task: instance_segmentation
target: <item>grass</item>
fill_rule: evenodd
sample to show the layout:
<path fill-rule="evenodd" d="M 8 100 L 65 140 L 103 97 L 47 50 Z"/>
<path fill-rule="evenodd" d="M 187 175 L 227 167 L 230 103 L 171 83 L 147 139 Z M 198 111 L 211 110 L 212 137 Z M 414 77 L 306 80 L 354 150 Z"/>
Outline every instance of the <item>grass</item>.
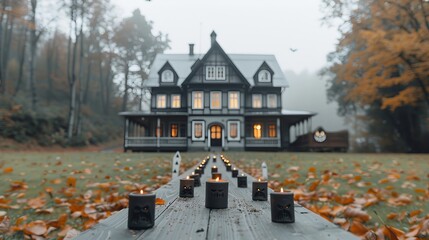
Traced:
<path fill-rule="evenodd" d="M 17 153 L 1 153 L 0 158 L 0 181 L 4 184 L 0 184 L 0 213 L 5 214 L 11 219 L 12 226 L 19 217 L 24 215 L 28 216 L 27 222 L 38 219 L 45 220 L 55 219 L 63 213 L 71 214 L 69 208 L 57 204 L 55 198 L 81 199 L 86 194 L 99 192 L 107 199 L 115 194 L 124 195 L 136 184 L 148 190 L 153 190 L 170 180 L 171 160 L 174 153 Z M 238 167 L 255 176 L 261 175 L 260 167 L 263 160 L 267 163 L 272 187 L 277 188 L 281 186 L 290 189 L 307 189 L 327 172 L 333 177 L 325 184 L 320 184 L 315 191 L 322 194 L 350 195 L 357 199 L 365 197 L 369 189 L 384 189 L 386 196 L 385 201 L 381 201 L 365 209 L 372 217 L 368 225 L 373 226 L 387 224 L 408 231 L 408 216 L 401 220 L 385 218 L 388 214 L 404 212 L 406 215 L 415 210 L 421 210 L 423 215 L 429 212 L 428 195 L 429 183 L 429 155 L 393 154 L 356 154 L 306 153 L 226 152 L 225 155 L 235 163 Z M 207 155 L 206 151 L 182 153 L 183 171 Z M 41 196 L 46 200 L 41 209 L 53 208 L 54 212 L 50 214 L 38 214 L 35 209 L 29 207 L 28 200 Z M 403 206 L 393 206 L 388 203 L 389 198 L 397 197 L 402 194 L 410 195 L 412 202 Z M 69 218 L 68 224 L 81 231 L 86 223 L 80 218 Z M 66 198 L 65 190 L 70 188 L 70 178 L 76 179 L 76 192 Z M 21 182 L 26 184 L 28 188 L 11 191 L 12 182 Z M 332 203 L 313 199 L 310 204 L 319 207 Z M 106 187 L 100 187 L 99 183 L 110 183 Z M 4 206 L 17 206 L 18 209 L 10 209 Z M 315 175 L 309 175 L 309 170 L 314 171 Z M 374 214 L 375 209 L 382 220 Z M 16 239 L 24 236 L 15 234 Z M 415 192 L 422 188 L 425 192 Z M 294 182 L 288 181 L 293 178 Z M 51 191 L 52 197 L 48 196 Z"/>

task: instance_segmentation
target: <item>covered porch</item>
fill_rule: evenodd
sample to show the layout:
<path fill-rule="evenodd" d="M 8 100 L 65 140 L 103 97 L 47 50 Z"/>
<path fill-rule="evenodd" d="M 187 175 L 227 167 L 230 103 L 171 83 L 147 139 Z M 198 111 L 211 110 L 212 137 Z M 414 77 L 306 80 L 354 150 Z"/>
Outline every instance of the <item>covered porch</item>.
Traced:
<path fill-rule="evenodd" d="M 153 113 L 123 112 L 119 114 L 124 117 L 124 151 L 178 151 L 176 150 L 186 151 L 188 147 L 187 128 L 187 114 L 169 113 L 168 115 L 160 113 Z"/>

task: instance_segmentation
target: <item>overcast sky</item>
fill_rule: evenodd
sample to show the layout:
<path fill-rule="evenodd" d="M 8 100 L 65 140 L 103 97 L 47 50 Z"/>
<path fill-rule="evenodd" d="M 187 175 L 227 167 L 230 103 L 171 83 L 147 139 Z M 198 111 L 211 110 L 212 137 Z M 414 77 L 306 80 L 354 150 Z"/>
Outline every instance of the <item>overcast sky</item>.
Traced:
<path fill-rule="evenodd" d="M 188 43 L 195 43 L 197 52 L 206 52 L 210 44 L 209 37 L 211 31 L 215 30 L 218 36 L 217 40 L 227 53 L 249 53 L 274 54 L 283 69 L 298 72 L 305 70 L 316 71 L 323 67 L 326 63 L 326 54 L 333 50 L 338 35 L 335 28 L 330 28 L 321 25 L 320 0 L 150 0 L 111 0 L 117 7 L 118 14 L 122 17 L 130 16 L 134 9 L 139 8 L 149 21 L 153 21 L 154 30 L 168 34 L 171 41 L 171 48 L 167 53 L 186 53 L 188 49 Z M 290 48 L 298 50 L 293 53 Z"/>

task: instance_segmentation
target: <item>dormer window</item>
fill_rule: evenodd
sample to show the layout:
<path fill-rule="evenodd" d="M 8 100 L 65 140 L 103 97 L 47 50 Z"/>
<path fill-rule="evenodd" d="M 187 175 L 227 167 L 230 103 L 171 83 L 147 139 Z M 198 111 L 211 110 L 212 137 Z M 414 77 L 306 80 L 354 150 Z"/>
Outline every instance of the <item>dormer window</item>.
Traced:
<path fill-rule="evenodd" d="M 261 82 L 271 82 L 271 73 L 269 71 L 265 70 L 261 70 L 258 75 L 258 81 Z"/>
<path fill-rule="evenodd" d="M 226 67 L 224 66 L 206 66 L 206 80 L 225 80 L 226 78 Z"/>
<path fill-rule="evenodd" d="M 174 75 L 172 71 L 170 70 L 165 70 L 162 72 L 161 81 L 164 82 L 174 82 Z"/>

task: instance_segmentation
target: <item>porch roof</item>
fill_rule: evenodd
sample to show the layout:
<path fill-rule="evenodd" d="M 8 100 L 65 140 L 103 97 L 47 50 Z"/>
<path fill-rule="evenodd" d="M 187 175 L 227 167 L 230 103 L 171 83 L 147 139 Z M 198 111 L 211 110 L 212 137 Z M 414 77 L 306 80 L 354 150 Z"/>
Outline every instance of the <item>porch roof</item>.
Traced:
<path fill-rule="evenodd" d="M 293 110 L 283 109 L 280 113 L 278 112 L 250 112 L 245 114 L 246 117 L 279 117 L 283 120 L 287 122 L 287 124 L 293 125 L 294 124 L 299 122 L 310 118 L 318 114 L 316 113 L 307 111 L 297 110 Z"/>
<path fill-rule="evenodd" d="M 154 116 L 188 116 L 188 113 L 186 112 L 149 112 L 138 111 L 134 112 L 120 112 L 119 115 L 125 117 L 137 117 Z"/>

